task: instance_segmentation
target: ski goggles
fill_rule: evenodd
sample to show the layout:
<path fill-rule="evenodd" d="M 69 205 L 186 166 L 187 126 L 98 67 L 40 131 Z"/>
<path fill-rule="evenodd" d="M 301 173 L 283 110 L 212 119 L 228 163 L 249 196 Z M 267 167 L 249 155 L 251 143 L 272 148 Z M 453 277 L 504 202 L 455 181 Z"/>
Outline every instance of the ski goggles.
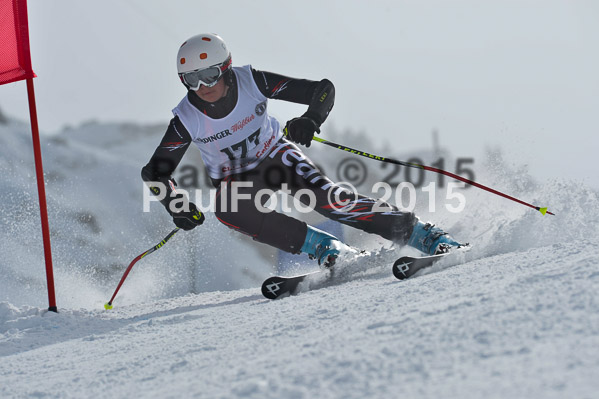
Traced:
<path fill-rule="evenodd" d="M 229 68 L 231 64 L 231 58 L 229 58 L 222 64 L 179 74 L 181 81 L 191 90 L 198 90 L 202 84 L 207 87 L 211 87 L 215 85 Z"/>

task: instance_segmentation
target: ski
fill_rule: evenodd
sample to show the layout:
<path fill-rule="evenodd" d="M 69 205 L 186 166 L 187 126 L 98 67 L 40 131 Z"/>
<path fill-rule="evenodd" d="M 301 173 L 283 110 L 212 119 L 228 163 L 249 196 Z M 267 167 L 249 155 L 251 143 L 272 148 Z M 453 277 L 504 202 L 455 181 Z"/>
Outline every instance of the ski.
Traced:
<path fill-rule="evenodd" d="M 326 270 L 320 270 L 290 277 L 274 276 L 269 278 L 264 281 L 261 289 L 263 296 L 269 299 L 276 299 L 280 297 L 295 294 L 300 283 L 301 283 L 309 276 L 326 272 Z"/>
<path fill-rule="evenodd" d="M 403 280 L 409 278 L 424 268 L 431 267 L 436 262 L 442 258 L 450 254 L 451 253 L 444 253 L 442 254 L 418 257 L 405 256 L 400 258 L 395 261 L 392 268 L 393 274 L 397 279 Z"/>
<path fill-rule="evenodd" d="M 299 285 L 309 276 L 321 274 L 330 274 L 334 273 L 334 266 L 326 268 L 324 267 L 318 270 L 306 273 L 288 277 L 280 276 L 273 276 L 266 279 L 263 283 L 261 289 L 263 296 L 269 299 L 275 299 L 297 294 Z M 345 255 L 350 256 L 351 255 L 359 257 L 368 255 L 369 252 L 344 245 L 345 249 Z"/>
<path fill-rule="evenodd" d="M 268 278 L 263 282 L 261 290 L 264 297 L 271 299 L 275 299 L 286 296 L 294 295 L 298 293 L 298 287 L 307 277 L 318 274 L 332 272 L 334 268 L 329 268 L 289 277 L 279 276 L 273 276 Z M 467 245 L 454 251 L 435 255 L 417 257 L 407 256 L 401 257 L 395 261 L 392 268 L 393 274 L 397 279 L 403 280 L 411 277 L 424 268 L 431 267 L 434 263 L 448 255 L 454 254 L 458 252 L 470 249 Z"/>
<path fill-rule="evenodd" d="M 402 280 L 410 278 L 419 271 L 428 267 L 430 267 L 435 263 L 446 256 L 456 254 L 462 252 L 468 251 L 472 248 L 468 243 L 444 253 L 433 255 L 415 257 L 407 256 L 401 257 L 394 262 L 392 269 L 393 274 L 397 279 Z"/>

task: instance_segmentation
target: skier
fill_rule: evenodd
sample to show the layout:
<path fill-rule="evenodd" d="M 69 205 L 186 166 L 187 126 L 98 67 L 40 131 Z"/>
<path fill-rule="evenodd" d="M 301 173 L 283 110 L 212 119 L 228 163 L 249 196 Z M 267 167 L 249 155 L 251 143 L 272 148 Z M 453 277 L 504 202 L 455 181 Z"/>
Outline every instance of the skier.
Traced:
<path fill-rule="evenodd" d="M 369 233 L 377 234 L 401 245 L 409 245 L 427 254 L 440 253 L 461 245 L 439 228 L 419 220 L 413 213 L 401 211 L 393 205 L 385 204 L 385 212 L 375 211 L 377 200 L 342 190 L 323 174 L 294 143 L 308 147 L 333 107 L 335 92 L 333 84 L 328 80 L 315 81 L 293 78 L 254 69 L 250 66 L 232 67 L 231 55 L 223 39 L 213 34 L 201 34 L 192 37 L 182 44 L 177 54 L 177 66 L 180 79 L 188 93 L 173 110 L 174 115 L 161 142 L 148 163 L 142 170 L 142 178 L 171 215 L 176 226 L 188 231 L 202 224 L 205 218 L 193 203 L 187 202 L 180 210 L 172 203 L 188 201 L 175 191 L 172 175 L 190 144 L 194 142 L 199 149 L 206 168 L 214 186 L 218 188 L 215 215 L 226 226 L 251 236 L 255 240 L 294 254 L 305 253 L 325 266 L 332 266 L 342 245 L 336 237 L 282 213 L 260 209 L 254 201 L 260 189 L 279 190 L 285 183 L 293 196 L 300 190 L 310 190 L 316 200 L 315 210 L 326 217 Z M 269 98 L 308 105 L 305 114 L 288 121 L 282 130 L 277 120 L 268 115 L 267 104 Z M 336 206 L 329 201 L 331 189 L 337 193 L 344 206 Z M 305 195 L 299 198 L 305 203 Z"/>

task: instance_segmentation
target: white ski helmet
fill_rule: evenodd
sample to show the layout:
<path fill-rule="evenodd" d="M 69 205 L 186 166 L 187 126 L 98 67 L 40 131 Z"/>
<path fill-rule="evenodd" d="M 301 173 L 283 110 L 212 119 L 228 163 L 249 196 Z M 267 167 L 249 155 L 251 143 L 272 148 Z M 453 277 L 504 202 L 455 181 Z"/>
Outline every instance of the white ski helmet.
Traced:
<path fill-rule="evenodd" d="M 231 69 L 231 54 L 222 38 L 215 34 L 200 34 L 190 38 L 181 45 L 177 55 L 177 67 L 179 76 L 183 84 L 190 90 L 198 90 L 202 84 L 209 87 L 214 86 L 223 75 L 226 72 Z"/>

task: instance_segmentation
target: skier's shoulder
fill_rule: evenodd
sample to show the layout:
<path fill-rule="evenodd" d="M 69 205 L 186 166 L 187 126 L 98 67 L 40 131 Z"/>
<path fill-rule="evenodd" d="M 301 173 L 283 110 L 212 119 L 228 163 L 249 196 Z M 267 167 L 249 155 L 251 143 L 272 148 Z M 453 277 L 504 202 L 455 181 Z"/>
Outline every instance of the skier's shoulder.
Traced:
<path fill-rule="evenodd" d="M 253 69 L 251 65 L 247 64 L 248 65 L 237 66 L 233 66 L 232 69 L 235 75 L 238 80 L 240 79 L 245 80 L 251 79 L 254 77 L 253 73 Z"/>
<path fill-rule="evenodd" d="M 266 94 L 258 74 L 255 73 L 256 70 L 249 64 L 241 66 L 236 66 L 232 68 L 236 78 L 238 87 L 240 87 L 250 92 L 252 96 L 257 97 L 261 101 L 267 98 Z"/>

